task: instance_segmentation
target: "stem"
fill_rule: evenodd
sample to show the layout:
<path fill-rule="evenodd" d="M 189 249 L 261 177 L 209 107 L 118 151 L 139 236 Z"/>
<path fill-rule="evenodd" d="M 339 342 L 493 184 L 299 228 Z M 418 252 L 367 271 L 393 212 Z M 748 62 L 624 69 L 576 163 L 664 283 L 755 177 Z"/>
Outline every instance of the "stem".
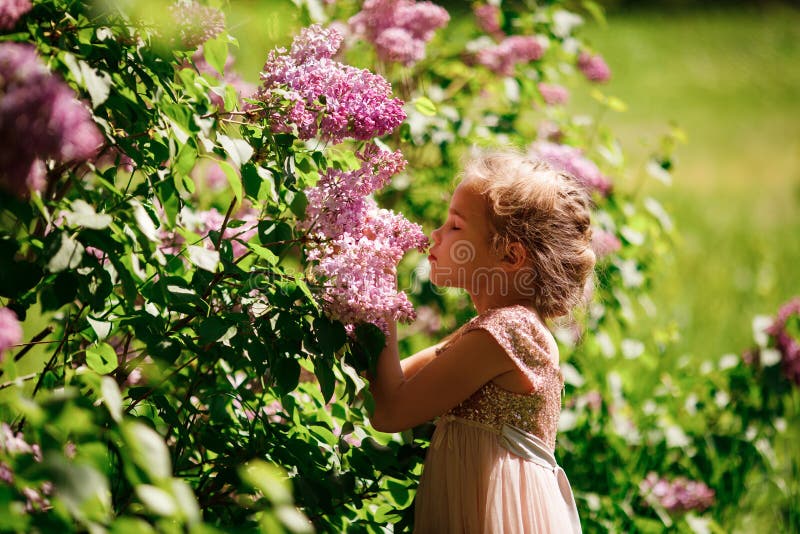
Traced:
<path fill-rule="evenodd" d="M 30 373 L 32 374 L 25 375 L 18 377 L 14 380 L 1 384 L 0 385 L 0 390 L 2 390 L 17 384 L 21 381 L 25 381 L 30 380 L 38 376 L 38 373 Z"/>
<path fill-rule="evenodd" d="M 14 358 L 14 361 L 17 362 L 23 357 L 32 349 L 34 345 L 39 344 L 44 337 L 50 334 L 53 330 L 53 326 L 47 326 L 41 331 L 32 338 L 31 341 L 25 344 L 24 348 L 17 353 Z M 52 341 L 42 342 L 44 343 L 51 343 L 56 341 L 54 340 Z"/>
<path fill-rule="evenodd" d="M 231 202 L 227 211 L 221 227 L 219 231 L 219 236 L 215 248 L 218 252 L 221 245 L 221 240 L 222 242 L 224 232 L 229 221 L 231 214 L 236 202 L 235 197 Z"/>

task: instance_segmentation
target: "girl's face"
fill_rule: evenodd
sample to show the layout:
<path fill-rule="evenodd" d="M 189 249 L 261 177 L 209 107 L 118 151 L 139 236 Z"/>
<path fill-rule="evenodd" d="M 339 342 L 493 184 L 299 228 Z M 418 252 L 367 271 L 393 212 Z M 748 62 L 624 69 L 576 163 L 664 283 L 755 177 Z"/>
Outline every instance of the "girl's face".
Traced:
<path fill-rule="evenodd" d="M 462 183 L 456 189 L 452 197 L 447 218 L 444 224 L 431 234 L 433 245 L 430 250 L 430 281 L 436 285 L 463 288 L 472 294 L 485 291 L 496 277 L 502 275 L 497 256 L 490 248 L 491 228 L 484 199 Z"/>

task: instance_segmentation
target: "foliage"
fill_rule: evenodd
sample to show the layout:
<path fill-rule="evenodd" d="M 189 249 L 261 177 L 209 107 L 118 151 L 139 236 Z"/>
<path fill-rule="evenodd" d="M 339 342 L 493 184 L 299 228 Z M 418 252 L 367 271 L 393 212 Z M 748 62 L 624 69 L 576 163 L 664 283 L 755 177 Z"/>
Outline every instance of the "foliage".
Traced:
<path fill-rule="evenodd" d="M 649 305 L 650 273 L 670 244 L 671 220 L 655 199 L 638 197 L 621 146 L 597 119 L 572 115 L 562 96 L 550 100 L 543 89 L 581 74 L 580 57 L 599 57 L 575 36 L 579 19 L 557 6 L 505 5 L 490 37 L 470 18 L 455 19 L 435 34 L 425 56 L 407 67 L 380 59 L 370 42 L 353 41 L 335 57 L 308 33 L 290 53 L 292 61 L 314 57 L 321 93 L 293 85 L 295 64 L 272 78 L 281 53 L 270 54 L 265 79 L 278 80 L 244 100 L 227 78 L 229 49 L 237 46 L 215 15 L 210 27 L 181 26 L 175 35 L 141 5 L 42 0 L 10 27 L 2 40 L 32 43 L 50 70 L 87 101 L 104 141 L 88 161 L 43 159 L 47 179 L 21 196 L 16 188 L 0 190 L 0 299 L 21 322 L 43 327 L 28 339 L 0 344 L 2 371 L 0 470 L 0 529 L 14 531 L 330 531 L 409 529 L 413 495 L 430 427 L 395 435 L 378 434 L 367 424 L 370 399 L 361 376 L 384 343 L 379 325 L 334 314 L 327 296 L 337 277 L 319 266 L 347 245 L 326 248 L 305 219 L 310 192 L 328 177 L 360 176 L 365 152 L 401 150 L 408 164 L 377 196 L 380 204 L 429 225 L 443 218 L 445 196 L 462 156 L 474 145 L 553 143 L 569 147 L 573 173 L 593 164 L 595 215 L 598 234 L 610 237 L 585 309 L 555 327 L 562 345 L 567 402 L 557 456 L 570 474 L 587 531 L 680 529 L 721 523 L 745 492 L 743 466 L 769 471 L 769 447 L 784 419 L 796 417 L 797 390 L 771 369 L 737 362 L 692 373 L 662 375 L 657 358 L 669 353 L 669 336 L 657 331 L 649 341 L 626 336 L 638 310 Z M 402 347 L 409 351 L 469 316 L 464 294 L 437 291 L 426 278 L 422 256 L 411 253 L 399 270 L 422 317 L 433 308 L 441 324 L 413 323 Z M 354 128 L 360 102 L 350 99 L 342 116 L 330 86 L 362 77 L 371 90 L 382 85 L 367 70 L 384 76 L 409 118 L 396 129 L 398 110 L 383 128 Z M 670 513 L 639 486 L 651 472 L 706 482 L 717 494 L 709 511 Z M 542 49 L 504 62 L 501 73 L 480 62 L 480 52 L 517 35 Z M 361 217 L 356 223 L 364 253 L 391 234 L 368 234 L 370 216 L 400 222 L 376 205 L 342 202 Z M 322 8 L 312 3 L 297 8 L 306 22 L 345 21 L 358 7 L 342 1 Z M 648 171 L 658 177 L 671 170 L 671 137 L 656 148 Z M 619 99 L 592 88 L 592 95 L 610 113 L 625 106 Z M 228 186 L 219 191 L 205 181 L 211 169 L 220 169 Z M 21 366 L 38 354 L 44 356 L 27 375 Z M 599 82 L 596 60 L 590 78 Z"/>

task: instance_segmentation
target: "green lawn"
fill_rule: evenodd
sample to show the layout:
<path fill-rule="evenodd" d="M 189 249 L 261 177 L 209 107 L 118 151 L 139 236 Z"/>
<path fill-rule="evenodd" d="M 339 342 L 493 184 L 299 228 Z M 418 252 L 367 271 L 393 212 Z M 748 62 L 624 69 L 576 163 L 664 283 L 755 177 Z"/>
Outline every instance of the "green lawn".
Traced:
<path fill-rule="evenodd" d="M 800 88 L 800 11 L 787 8 L 773 8 L 761 11 L 703 11 L 677 14 L 655 13 L 618 14 L 610 16 L 607 28 L 593 24 L 585 29 L 590 42 L 608 59 L 614 78 L 603 90 L 624 99 L 630 110 L 608 118 L 634 160 L 645 157 L 647 141 L 653 142 L 671 120 L 687 132 L 689 142 L 677 150 L 675 181 L 671 189 L 652 181 L 646 191 L 662 200 L 674 218 L 681 237 L 653 296 L 659 310 L 655 319 L 643 319 L 641 332 L 647 332 L 652 321 L 659 325 L 675 321 L 681 334 L 676 354 L 690 354 L 700 359 L 715 358 L 726 352 L 738 352 L 752 342 L 751 317 L 757 314 L 772 314 L 781 303 L 800 292 Z M 592 109 L 588 101 L 578 101 L 574 104 Z"/>

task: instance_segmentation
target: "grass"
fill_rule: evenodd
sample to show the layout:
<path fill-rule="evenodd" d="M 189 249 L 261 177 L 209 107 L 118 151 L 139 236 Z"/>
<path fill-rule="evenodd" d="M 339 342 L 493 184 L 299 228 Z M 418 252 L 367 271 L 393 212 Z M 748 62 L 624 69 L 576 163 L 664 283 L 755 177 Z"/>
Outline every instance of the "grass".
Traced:
<path fill-rule="evenodd" d="M 688 133 L 689 143 L 677 149 L 675 181 L 670 189 L 651 182 L 647 191 L 661 200 L 673 216 L 681 237 L 653 295 L 659 310 L 655 318 L 643 321 L 641 332 L 649 332 L 650 323 L 676 322 L 680 336 L 675 348 L 680 353 L 707 360 L 731 352 L 737 353 L 752 343 L 751 318 L 758 314 L 774 314 L 780 304 L 800 291 L 800 97 L 800 10 L 776 7 L 765 10 L 705 11 L 674 14 L 643 12 L 612 15 L 606 28 L 594 24 L 586 28 L 587 39 L 608 59 L 614 78 L 603 90 L 624 99 L 630 110 L 608 118 L 611 125 L 633 157 L 643 157 L 647 139 L 652 142 L 671 120 Z"/>

